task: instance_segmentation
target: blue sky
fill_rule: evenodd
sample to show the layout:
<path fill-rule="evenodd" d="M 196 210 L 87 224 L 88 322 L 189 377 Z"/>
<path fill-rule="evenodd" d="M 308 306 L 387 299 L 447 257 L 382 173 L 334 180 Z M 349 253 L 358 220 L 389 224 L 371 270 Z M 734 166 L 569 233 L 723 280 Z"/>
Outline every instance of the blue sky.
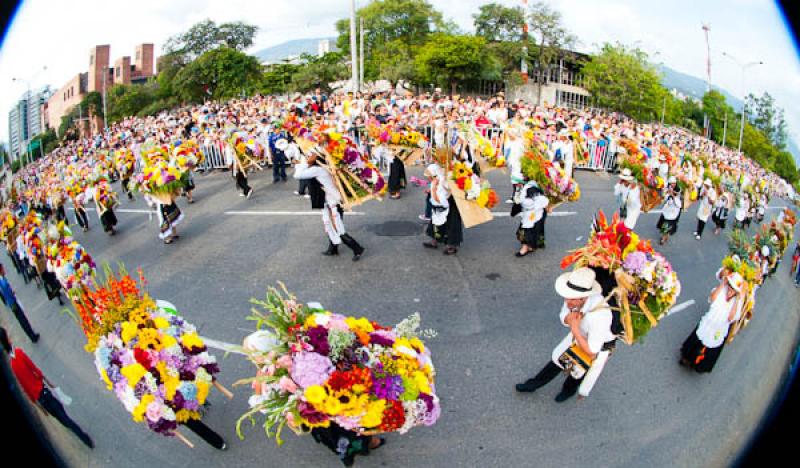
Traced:
<path fill-rule="evenodd" d="M 335 35 L 334 21 L 348 15 L 350 2 L 346 0 L 274 0 L 259 2 L 248 0 L 139 0 L 133 3 L 102 0 L 76 0 L 68 2 L 41 0 L 28 0 L 23 4 L 0 50 L 0 141 L 7 141 L 8 110 L 25 91 L 25 85 L 11 80 L 15 77 L 26 79 L 35 75 L 33 87 L 49 84 L 57 89 L 73 76 L 88 68 L 88 51 L 94 44 L 110 44 L 112 60 L 123 55 L 133 55 L 135 44 L 154 41 L 157 54 L 166 38 L 205 18 L 210 18 L 218 22 L 239 20 L 258 25 L 261 29 L 251 52 L 289 40 Z M 549 4 L 562 13 L 565 26 L 579 38 L 578 51 L 594 52 L 605 41 L 637 45 L 671 68 L 702 78 L 705 74 L 705 45 L 701 23 L 709 23 L 711 28 L 712 82 L 739 97 L 743 94 L 740 68 L 721 54 L 727 52 L 743 62 L 764 61 L 765 65 L 748 68 L 744 90 L 758 94 L 768 91 L 785 110 L 792 139 L 800 145 L 800 109 L 792 105 L 800 101 L 800 60 L 777 7 L 771 0 L 674 0 L 667 2 L 628 0 L 548 0 Z M 472 16 L 486 0 L 429 0 L 448 18 L 452 18 L 466 31 L 472 31 Z M 523 0 L 498 0 L 502 4 L 510 6 L 521 5 Z M 36 74 L 46 64 L 48 70 Z M 359 6 L 369 2 L 361 0 Z"/>

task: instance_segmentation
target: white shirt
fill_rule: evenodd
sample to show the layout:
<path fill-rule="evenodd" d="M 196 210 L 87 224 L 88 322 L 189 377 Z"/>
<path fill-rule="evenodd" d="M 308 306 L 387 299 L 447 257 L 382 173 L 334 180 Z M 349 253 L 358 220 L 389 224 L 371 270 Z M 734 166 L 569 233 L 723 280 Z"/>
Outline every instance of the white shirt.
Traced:
<path fill-rule="evenodd" d="M 729 301 L 725 297 L 730 287 L 726 282 L 725 288 L 719 292 L 715 300 L 710 303 L 709 309 L 701 319 L 696 332 L 697 337 L 706 347 L 713 348 L 719 347 L 727 337 L 730 324 L 740 319 L 743 305 L 743 301 L 739 300 L 736 306 L 737 309 L 732 322 L 727 320 L 733 306 L 736 301 L 738 294 Z"/>
<path fill-rule="evenodd" d="M 513 140 L 506 145 L 507 151 L 508 149 L 507 163 L 510 169 L 510 173 L 511 183 L 513 184 L 522 182 L 523 178 L 521 166 L 521 161 L 524 151 L 524 146 L 520 139 Z"/>
<path fill-rule="evenodd" d="M 677 219 L 680 213 L 682 206 L 682 201 L 680 196 L 675 196 L 669 195 L 664 204 L 662 214 L 663 212 L 664 219 L 671 221 Z"/>
<path fill-rule="evenodd" d="M 325 169 L 319 166 L 310 166 L 306 163 L 299 163 L 295 166 L 294 179 L 309 179 L 316 178 L 321 185 L 325 193 L 325 203 L 330 206 L 341 204 L 341 196 L 331 174 Z"/>
<path fill-rule="evenodd" d="M 634 188 L 629 188 L 618 182 L 615 186 L 615 195 L 619 197 L 620 206 L 626 206 L 626 216 L 623 221 L 626 227 L 632 230 L 634 229 L 641 212 L 640 188 L 637 184 Z"/>
<path fill-rule="evenodd" d="M 518 215 L 521 219 L 521 227 L 527 229 L 532 228 L 538 221 L 542 219 L 545 210 L 549 204 L 549 199 L 545 196 L 541 194 L 537 194 L 532 197 L 527 197 L 527 192 L 529 188 L 538 186 L 535 182 L 531 181 L 526 184 L 522 189 L 521 198 L 520 203 L 522 207 L 522 211 Z"/>

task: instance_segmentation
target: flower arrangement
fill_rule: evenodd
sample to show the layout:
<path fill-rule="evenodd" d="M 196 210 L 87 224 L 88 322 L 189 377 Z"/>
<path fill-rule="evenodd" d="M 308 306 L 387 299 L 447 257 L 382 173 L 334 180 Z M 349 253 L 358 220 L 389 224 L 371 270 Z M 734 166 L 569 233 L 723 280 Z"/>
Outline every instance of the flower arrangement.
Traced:
<path fill-rule="evenodd" d="M 81 290 L 87 288 L 92 288 L 96 286 L 94 281 L 96 264 L 84 247 L 72 238 L 72 231 L 62 221 L 48 229 L 47 260 L 53 265 L 56 276 L 70 299 L 77 298 Z"/>
<path fill-rule="evenodd" d="M 199 164 L 204 160 L 204 155 L 197 143 L 193 140 L 188 140 L 182 142 L 173 149 L 173 158 L 180 172 L 185 173 L 196 169 Z"/>
<path fill-rule="evenodd" d="M 283 288 L 286 297 L 276 289 L 270 288 L 264 301 L 251 300 L 267 313 L 254 309 L 251 318 L 262 332 L 268 330 L 273 345 L 247 351 L 258 370 L 256 377 L 242 380 L 234 385 L 251 384 L 256 391 L 249 401 L 251 409 L 237 421 L 237 432 L 242 439 L 241 423 L 259 413 L 265 415 L 264 428 L 268 437 L 275 437 L 277 444 L 282 444 L 281 431 L 287 425 L 295 433 L 302 434 L 315 427 L 326 427 L 333 423 L 357 433 L 405 432 L 418 425 L 430 426 L 436 423 L 441 411 L 434 384 L 435 372 L 429 351 L 420 338 L 434 336 L 432 331 L 419 331 L 419 315 L 415 314 L 394 327 L 384 327 L 365 318 L 349 317 L 300 303 Z"/>
<path fill-rule="evenodd" d="M 422 133 L 406 128 L 396 129 L 389 126 L 385 126 L 379 127 L 375 125 L 370 125 L 367 129 L 369 135 L 379 142 L 392 145 L 414 148 L 425 148 L 427 144 L 427 139 Z"/>
<path fill-rule="evenodd" d="M 466 139 L 477 151 L 485 160 L 489 162 L 490 167 L 500 168 L 506 166 L 506 161 L 504 155 L 498 151 L 492 141 L 481 134 L 474 125 L 465 122 L 459 124 L 459 129 Z"/>
<path fill-rule="evenodd" d="M 0 240 L 7 241 L 11 235 L 12 237 L 14 232 L 17 227 L 18 223 L 17 217 L 8 208 L 4 208 L 0 217 L 2 220 L 2 224 L 0 228 Z"/>
<path fill-rule="evenodd" d="M 618 284 L 615 292 L 622 309 L 622 321 L 624 328 L 624 338 L 628 344 L 642 341 L 644 336 L 666 316 L 668 311 L 675 303 L 681 291 L 681 286 L 676 273 L 663 255 L 654 251 L 649 240 L 641 240 L 637 234 L 625 226 L 616 213 L 610 223 L 601 210 L 595 218 L 589 240 L 585 246 L 575 250 L 561 260 L 561 268 L 565 269 L 570 266 L 599 268 L 609 271 Z"/>
<path fill-rule="evenodd" d="M 568 176 L 564 170 L 554 164 L 547 158 L 543 157 L 541 152 L 535 151 L 527 151 L 521 161 L 521 169 L 523 174 L 527 178 L 536 182 L 542 189 L 552 205 L 556 205 L 565 202 L 574 202 L 580 200 L 580 189 L 578 183 L 572 178 Z"/>
<path fill-rule="evenodd" d="M 105 209 L 109 209 L 112 208 L 118 204 L 117 195 L 105 179 L 101 179 L 96 182 L 94 196 L 99 206 Z"/>
<path fill-rule="evenodd" d="M 166 202 L 188 182 L 188 171 L 196 165 L 200 158 L 197 154 L 191 154 L 187 149 L 182 157 L 170 157 L 171 153 L 169 147 L 163 145 L 149 148 L 141 153 L 144 164 L 141 172 L 135 175 L 131 185 L 137 190 L 160 199 L 162 202 Z"/>
<path fill-rule="evenodd" d="M 473 201 L 483 208 L 491 209 L 497 205 L 499 198 L 487 180 L 483 180 L 473 172 L 471 168 L 463 162 L 456 162 L 453 166 L 451 173 L 451 179 L 459 189 L 464 191 L 467 200 Z"/>
<path fill-rule="evenodd" d="M 95 288 L 84 288 L 76 304 L 81 317 L 81 324 L 88 341 L 85 349 L 94 354 L 96 369 L 109 390 L 113 391 L 135 422 L 145 422 L 150 429 L 165 436 L 173 436 L 179 424 L 198 418 L 219 369 L 215 358 L 210 355 L 194 327 L 179 316 L 157 306 L 156 302 L 143 290 L 144 278 L 139 271 L 139 284 L 121 267 L 118 275 L 105 266 L 106 279 Z"/>
<path fill-rule="evenodd" d="M 117 170 L 123 177 L 133 173 L 136 159 L 132 151 L 128 148 L 122 148 L 114 152 L 114 163 Z"/>

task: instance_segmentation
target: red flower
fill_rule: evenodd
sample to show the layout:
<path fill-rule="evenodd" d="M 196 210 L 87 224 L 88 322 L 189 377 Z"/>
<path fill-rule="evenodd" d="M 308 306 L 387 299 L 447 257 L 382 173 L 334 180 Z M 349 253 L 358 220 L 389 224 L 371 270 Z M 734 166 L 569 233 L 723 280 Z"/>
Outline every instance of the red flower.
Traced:
<path fill-rule="evenodd" d="M 402 404 L 398 401 L 390 401 L 384 411 L 380 429 L 385 432 L 390 432 L 395 431 L 401 427 L 402 427 L 405 422 L 405 416 Z"/>
<path fill-rule="evenodd" d="M 148 370 L 151 370 L 153 367 L 150 355 L 148 351 L 142 349 L 138 348 L 134 348 L 134 356 L 136 361 Z"/>

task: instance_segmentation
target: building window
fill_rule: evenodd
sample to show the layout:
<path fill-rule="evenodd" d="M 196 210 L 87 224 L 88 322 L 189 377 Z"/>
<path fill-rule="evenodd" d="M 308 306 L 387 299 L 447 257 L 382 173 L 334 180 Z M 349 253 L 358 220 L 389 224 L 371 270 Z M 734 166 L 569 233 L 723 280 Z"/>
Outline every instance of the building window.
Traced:
<path fill-rule="evenodd" d="M 121 67 L 117 66 L 116 69 L 116 76 L 119 77 L 120 77 L 121 71 Z"/>
<path fill-rule="evenodd" d="M 94 54 L 91 54 L 90 57 L 90 66 L 94 64 L 94 58 L 95 58 Z"/>

